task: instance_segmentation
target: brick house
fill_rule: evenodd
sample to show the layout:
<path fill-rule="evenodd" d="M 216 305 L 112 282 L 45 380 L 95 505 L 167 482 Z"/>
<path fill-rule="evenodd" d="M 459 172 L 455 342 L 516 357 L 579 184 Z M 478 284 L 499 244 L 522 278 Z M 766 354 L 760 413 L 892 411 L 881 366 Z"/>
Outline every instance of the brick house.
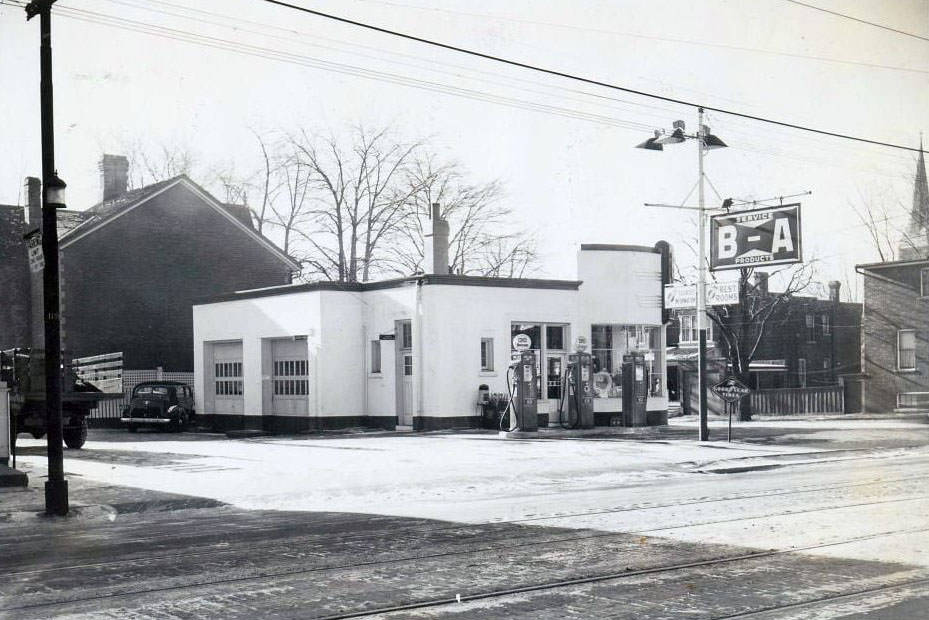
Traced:
<path fill-rule="evenodd" d="M 140 369 L 161 367 L 166 371 L 193 371 L 192 305 L 195 299 L 234 290 L 289 284 L 300 265 L 255 230 L 247 206 L 223 204 L 184 174 L 128 192 L 128 161 L 122 156 L 104 155 L 100 165 L 103 193 L 101 202 L 84 211 L 59 210 L 62 334 L 63 348 L 78 357 L 122 350 L 124 368 Z M 28 222 L 40 221 L 39 180 L 27 178 Z M 29 289 L 22 290 L 21 298 L 29 299 Z"/>
<path fill-rule="evenodd" d="M 912 209 L 908 228 L 900 243 L 899 260 L 859 265 L 855 269 L 863 275 L 864 291 L 862 369 L 864 374 L 863 399 L 867 411 L 883 412 L 929 406 L 929 192 L 923 151 L 917 161 Z"/>
<path fill-rule="evenodd" d="M 829 299 L 804 296 L 793 296 L 774 312 L 768 320 L 763 338 L 750 364 L 750 387 L 755 390 L 836 386 L 844 375 L 858 374 L 860 366 L 859 334 L 861 318 L 861 304 L 840 301 L 840 282 L 829 282 Z M 698 336 L 695 310 L 671 310 L 671 321 L 668 327 L 668 378 L 669 400 L 679 400 L 687 411 L 691 405 L 696 408 L 696 367 L 698 356 Z M 728 374 L 725 347 L 717 335 L 718 327 L 708 320 L 708 385 L 719 382 Z M 756 272 L 753 295 L 770 296 L 777 295 L 768 291 L 767 274 Z M 708 402 L 711 412 L 722 413 L 724 403 L 711 393 Z"/>

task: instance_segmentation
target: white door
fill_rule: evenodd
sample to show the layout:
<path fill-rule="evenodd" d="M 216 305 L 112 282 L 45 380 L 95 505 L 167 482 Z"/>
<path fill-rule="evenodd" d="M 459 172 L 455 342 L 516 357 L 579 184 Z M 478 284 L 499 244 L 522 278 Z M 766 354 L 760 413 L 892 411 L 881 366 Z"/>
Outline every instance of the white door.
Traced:
<path fill-rule="evenodd" d="M 271 412 L 276 415 L 309 415 L 309 365 L 306 338 L 296 339 L 288 338 L 272 341 L 271 350 L 272 359 Z"/>
<path fill-rule="evenodd" d="M 213 397 L 214 409 L 213 413 L 223 415 L 240 415 L 244 414 L 243 381 L 242 342 L 216 343 L 212 344 L 212 361 L 209 375 L 211 379 L 210 384 L 206 386 L 206 392 Z"/>
<path fill-rule="evenodd" d="M 399 426 L 412 426 L 414 409 L 413 398 L 414 389 L 413 382 L 413 365 L 412 330 L 410 321 L 397 321 L 396 326 L 396 336 L 395 347 L 396 354 L 397 396 L 396 402 L 398 421 Z"/>

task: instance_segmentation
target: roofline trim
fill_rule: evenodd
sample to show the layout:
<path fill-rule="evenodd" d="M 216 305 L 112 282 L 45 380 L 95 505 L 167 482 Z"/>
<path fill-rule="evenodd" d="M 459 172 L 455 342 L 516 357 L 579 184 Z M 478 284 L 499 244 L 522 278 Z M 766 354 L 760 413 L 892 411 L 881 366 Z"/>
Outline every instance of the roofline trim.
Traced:
<path fill-rule="evenodd" d="M 913 266 L 921 264 L 929 264 L 929 258 L 925 258 L 921 259 L 911 259 L 903 261 L 887 261 L 872 263 L 855 265 L 855 269 L 871 270 L 890 267 L 900 267 Z"/>
<path fill-rule="evenodd" d="M 655 247 L 625 244 L 581 244 L 580 251 L 624 251 L 648 253 L 660 254 L 662 252 Z"/>
<path fill-rule="evenodd" d="M 76 233 L 81 227 L 81 225 L 72 229 L 64 234 L 59 241 L 60 241 L 59 249 L 63 249 L 75 242 L 94 232 L 144 203 L 157 196 L 176 185 L 181 181 L 183 177 L 179 176 L 172 182 L 168 183 L 163 187 L 110 217 L 104 219 L 91 226 L 82 232 Z"/>
<path fill-rule="evenodd" d="M 357 282 L 345 283 L 324 281 L 293 285 L 286 285 L 225 293 L 217 296 L 195 300 L 193 305 L 198 306 L 249 299 L 313 292 L 346 292 L 355 293 L 401 287 L 405 285 L 420 284 L 425 285 L 482 286 L 490 288 L 529 288 L 553 290 L 577 290 L 583 281 L 504 278 L 427 274 L 372 282 Z"/>

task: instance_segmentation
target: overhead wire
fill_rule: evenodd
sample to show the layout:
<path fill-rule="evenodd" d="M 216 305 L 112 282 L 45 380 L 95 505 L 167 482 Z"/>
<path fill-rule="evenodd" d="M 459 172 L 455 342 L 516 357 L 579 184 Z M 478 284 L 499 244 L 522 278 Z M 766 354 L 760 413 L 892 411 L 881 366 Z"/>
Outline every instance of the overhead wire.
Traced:
<path fill-rule="evenodd" d="M 855 17 L 853 16 L 796 0 L 783 0 L 786 2 L 849 20 L 902 35 L 920 40 L 929 42 L 929 37 L 924 36 L 905 31 L 874 22 Z"/>
<path fill-rule="evenodd" d="M 578 75 L 564 71 L 552 69 L 430 39 L 317 10 L 280 0 L 259 0 L 265 3 L 327 19 L 395 37 L 508 65 L 622 92 L 693 108 L 701 107 L 706 110 L 799 130 L 837 138 L 903 150 L 918 152 L 919 149 L 883 141 L 815 128 L 807 126 L 703 104 L 622 86 Z"/>
<path fill-rule="evenodd" d="M 887 70 L 929 74 L 929 69 L 921 69 L 818 56 L 709 42 L 617 31 L 608 29 L 582 26 L 507 16 L 496 14 L 472 12 L 431 6 L 414 5 L 386 0 L 356 0 L 365 3 L 377 4 L 430 12 L 437 12 L 510 22 L 587 32 L 607 35 L 665 42 L 776 56 L 867 67 Z"/>

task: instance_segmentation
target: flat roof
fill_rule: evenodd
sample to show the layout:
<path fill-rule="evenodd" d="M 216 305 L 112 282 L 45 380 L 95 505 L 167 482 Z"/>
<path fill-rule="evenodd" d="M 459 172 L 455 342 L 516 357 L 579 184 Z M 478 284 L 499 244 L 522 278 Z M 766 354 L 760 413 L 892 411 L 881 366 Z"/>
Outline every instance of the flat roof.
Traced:
<path fill-rule="evenodd" d="M 659 254 L 661 253 L 659 249 L 655 247 L 638 245 L 618 244 L 581 244 L 580 249 L 583 251 L 626 251 L 633 252 L 654 253 Z"/>
<path fill-rule="evenodd" d="M 912 266 L 922 264 L 929 264 L 929 258 L 922 258 L 920 259 L 912 259 L 880 262 L 856 265 L 856 268 L 868 270 L 872 270 L 876 269 L 894 267 Z"/>
<path fill-rule="evenodd" d="M 504 278 L 480 276 L 427 274 L 372 282 L 340 282 L 324 281 L 300 284 L 283 285 L 264 288 L 236 291 L 196 300 L 193 305 L 201 305 L 246 299 L 286 295 L 307 292 L 326 291 L 359 292 L 395 288 L 418 283 L 427 285 L 473 286 L 477 287 L 561 290 L 577 290 L 583 281 L 525 278 Z"/>

